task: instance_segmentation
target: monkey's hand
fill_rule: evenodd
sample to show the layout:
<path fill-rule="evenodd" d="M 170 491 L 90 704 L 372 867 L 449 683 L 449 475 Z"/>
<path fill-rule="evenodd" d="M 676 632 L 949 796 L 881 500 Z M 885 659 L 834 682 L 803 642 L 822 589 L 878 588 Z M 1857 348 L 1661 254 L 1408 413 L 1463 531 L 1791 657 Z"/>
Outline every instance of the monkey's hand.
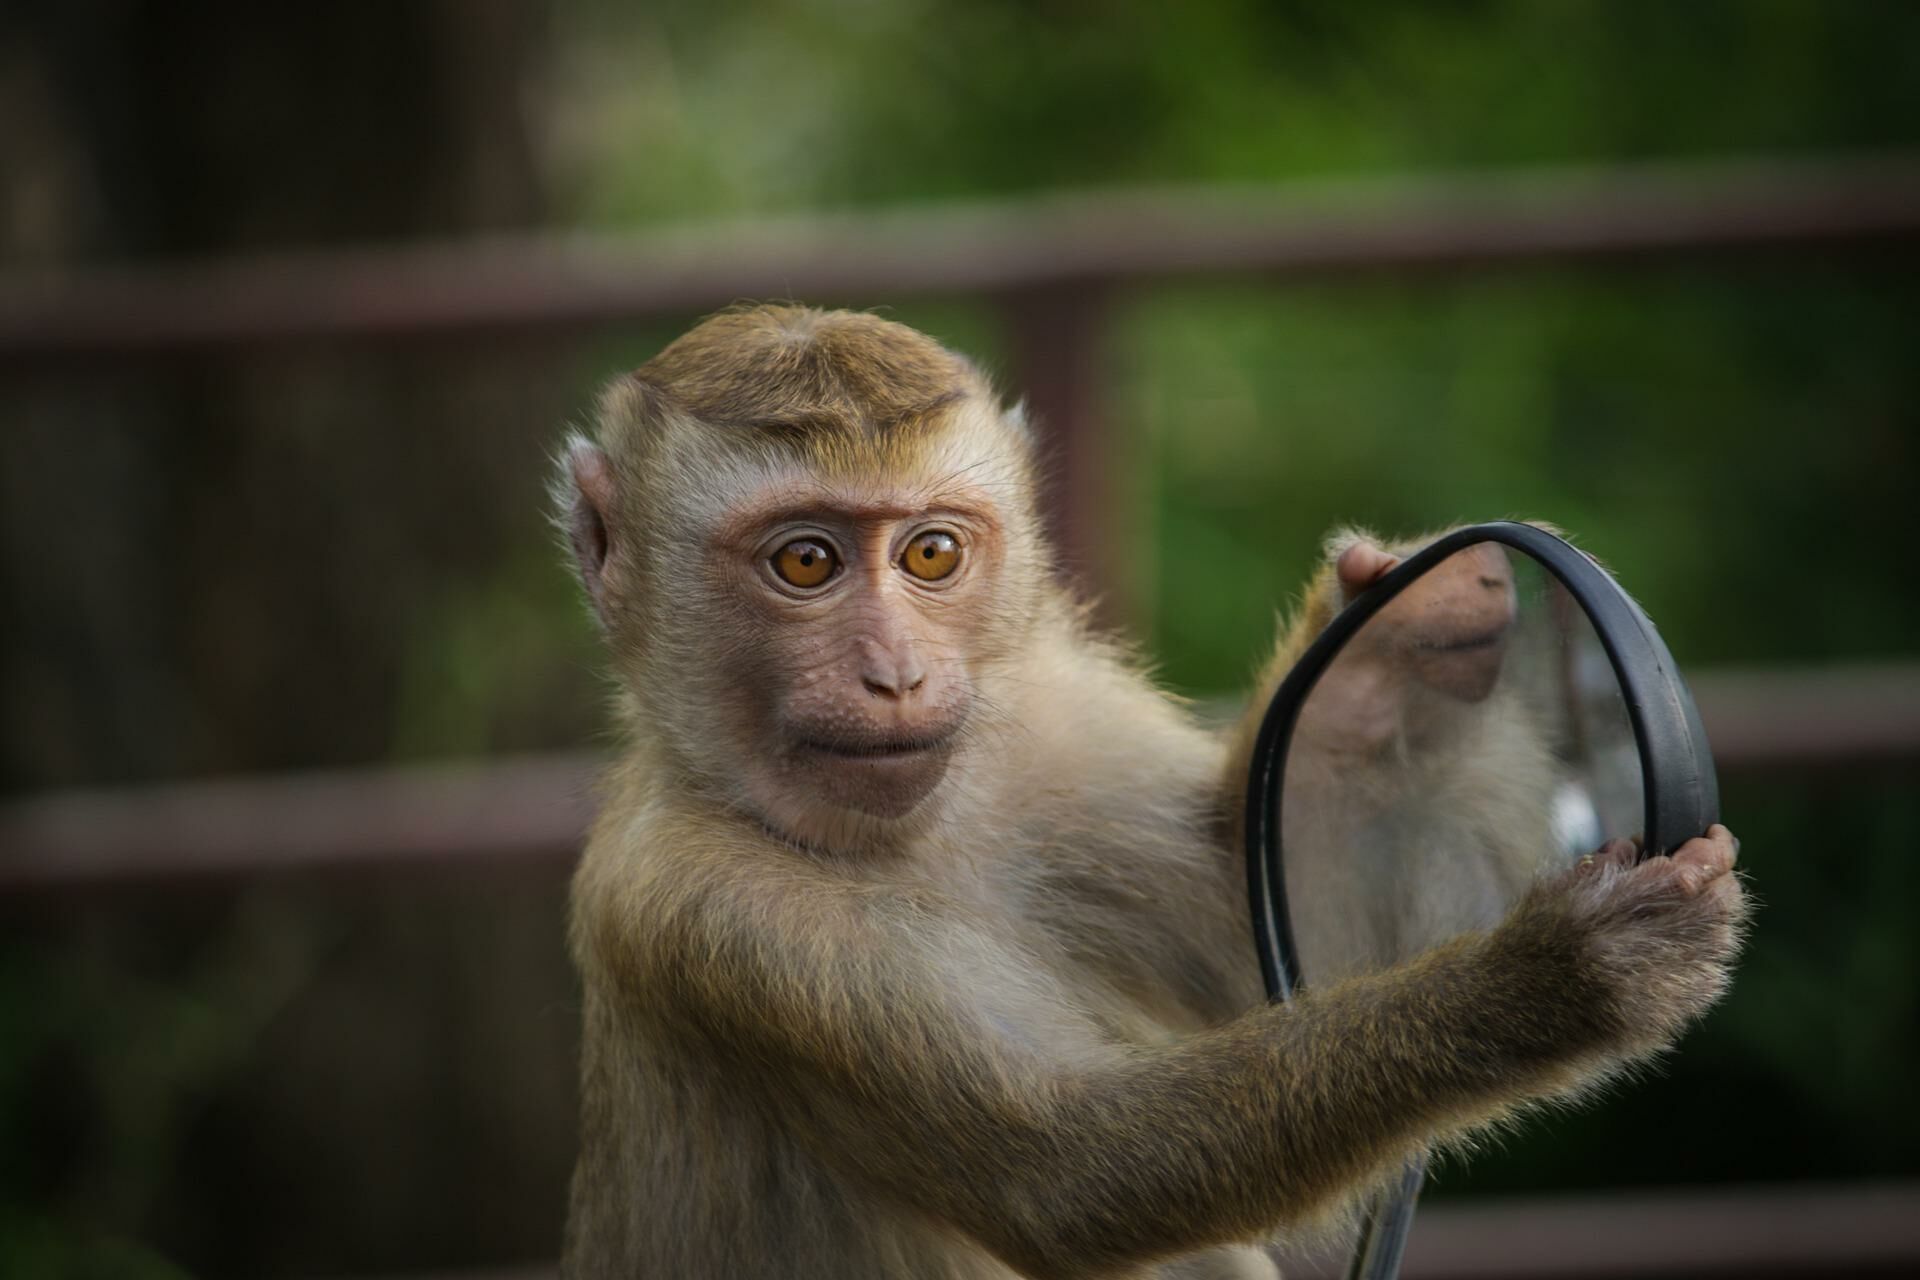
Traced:
<path fill-rule="evenodd" d="M 1586 1003 L 1605 1056 L 1637 1057 L 1666 1046 L 1726 992 L 1750 907 L 1735 870 L 1739 842 L 1725 826 L 1717 824 L 1669 855 L 1636 862 L 1640 852 L 1632 841 L 1617 840 L 1531 892 L 1493 937 L 1507 944 L 1552 946 L 1553 940 L 1577 942 L 1576 981 L 1568 994 Z"/>

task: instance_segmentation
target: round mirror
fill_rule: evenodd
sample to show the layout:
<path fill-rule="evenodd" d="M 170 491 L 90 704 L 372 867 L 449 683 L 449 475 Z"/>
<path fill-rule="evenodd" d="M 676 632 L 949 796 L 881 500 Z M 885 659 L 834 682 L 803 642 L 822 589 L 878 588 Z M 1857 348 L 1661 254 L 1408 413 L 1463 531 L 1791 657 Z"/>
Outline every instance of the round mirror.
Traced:
<path fill-rule="evenodd" d="M 1352 602 L 1304 654 L 1269 706 L 1256 747 L 1246 817 L 1254 927 L 1270 996 L 1285 999 L 1299 982 L 1322 984 L 1403 961 L 1461 933 L 1492 928 L 1537 877 L 1552 874 L 1615 837 L 1639 838 L 1649 856 L 1703 833 L 1719 816 L 1713 767 L 1692 702 L 1651 622 L 1605 571 L 1573 546 L 1534 526 L 1504 522 L 1458 530 L 1411 557 Z M 1423 1172 L 1417 1165 L 1380 1201 L 1366 1226 L 1352 1275 L 1381 1280 L 1394 1275 Z"/>
<path fill-rule="evenodd" d="M 1300 973 L 1318 984 L 1405 960 L 1463 931 L 1493 927 L 1532 881 L 1617 836 L 1641 836 L 1645 829 L 1639 760 L 1624 698 L 1592 625 L 1560 582 L 1530 558 L 1488 541 L 1457 550 L 1411 582 L 1348 637 L 1303 699 L 1285 760 L 1279 814 L 1280 845 Z"/>

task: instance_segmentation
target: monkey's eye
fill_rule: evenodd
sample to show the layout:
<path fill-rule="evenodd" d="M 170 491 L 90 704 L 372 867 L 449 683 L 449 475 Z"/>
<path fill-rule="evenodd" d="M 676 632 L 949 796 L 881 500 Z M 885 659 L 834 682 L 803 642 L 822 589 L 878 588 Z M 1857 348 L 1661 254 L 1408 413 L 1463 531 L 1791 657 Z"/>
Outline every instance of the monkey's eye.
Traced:
<path fill-rule="evenodd" d="M 837 558 L 832 550 L 817 540 L 802 538 L 785 544 L 772 557 L 771 564 L 776 574 L 784 581 L 796 587 L 809 588 L 821 585 L 834 573 L 838 565 Z"/>
<path fill-rule="evenodd" d="M 917 536 L 908 545 L 902 556 L 902 565 L 911 575 L 926 581 L 935 581 L 946 578 L 953 573 L 960 563 L 961 553 L 958 542 L 951 534 L 940 531 L 931 531 Z"/>

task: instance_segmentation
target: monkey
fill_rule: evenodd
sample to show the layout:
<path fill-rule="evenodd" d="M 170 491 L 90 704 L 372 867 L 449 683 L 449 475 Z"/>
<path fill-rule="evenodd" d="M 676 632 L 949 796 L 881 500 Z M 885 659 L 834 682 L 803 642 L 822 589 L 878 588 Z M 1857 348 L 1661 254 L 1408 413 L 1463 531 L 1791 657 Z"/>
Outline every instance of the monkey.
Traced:
<path fill-rule="evenodd" d="M 1264 1241 L 1335 1213 L 1409 1157 L 1545 1099 L 1575 1095 L 1670 1042 L 1727 987 L 1745 910 L 1731 833 L 1719 827 L 1667 857 L 1638 863 L 1621 843 L 1529 889 L 1504 919 L 1397 965 L 1266 1004 L 1246 927 L 1246 887 L 1232 844 L 1250 734 L 1216 735 L 1152 683 L 1130 651 L 1094 628 L 1042 535 L 1034 427 L 966 359 L 907 327 L 871 315 L 763 305 L 711 316 L 606 390 L 590 430 L 568 438 L 558 470 L 557 513 L 606 644 L 625 747 L 607 771 L 572 889 L 568 936 L 582 991 L 580 1144 L 561 1251 L 567 1277 L 888 1277 L 1273 1276 Z M 1335 558 L 1280 648 L 1277 671 L 1338 599 L 1395 562 L 1384 549 L 1355 543 Z"/>

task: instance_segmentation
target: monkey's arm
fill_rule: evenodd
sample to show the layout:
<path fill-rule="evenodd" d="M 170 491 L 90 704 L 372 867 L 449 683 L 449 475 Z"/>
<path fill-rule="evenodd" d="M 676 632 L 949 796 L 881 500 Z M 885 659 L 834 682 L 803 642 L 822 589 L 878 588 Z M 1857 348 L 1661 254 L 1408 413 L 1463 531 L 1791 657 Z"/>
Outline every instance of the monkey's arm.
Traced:
<path fill-rule="evenodd" d="M 1339 560 L 1358 544 L 1367 544 L 1374 554 L 1352 565 L 1352 572 L 1375 578 L 1408 552 L 1434 539 L 1430 537 L 1412 540 L 1387 553 L 1389 561 L 1375 562 L 1381 543 L 1363 530 L 1341 527 L 1324 539 L 1324 558 L 1302 592 L 1298 605 L 1285 620 L 1273 653 L 1257 676 L 1247 705 L 1235 729 L 1225 777 L 1226 793 L 1234 802 L 1231 810 L 1237 822 L 1258 728 L 1278 688 L 1310 644 L 1344 607 L 1361 583 L 1350 580 L 1344 583 Z"/>
<path fill-rule="evenodd" d="M 1522 1101 L 1573 1089 L 1624 1056 L 1661 1044 L 1718 992 L 1732 944 L 1731 876 L 1702 884 L 1611 866 L 1539 891 L 1498 931 L 1454 943 L 1397 970 L 1344 984 L 1163 1048 L 1124 1050 L 1071 1031 L 1078 1016 L 1015 956 L 967 927 L 936 900 L 846 883 L 794 859 L 780 869 L 700 859 L 701 884 L 591 887 L 580 902 L 588 981 L 604 983 L 721 1069 L 749 1070 L 823 1157 L 877 1189 L 968 1232 L 1011 1263 L 1035 1275 L 1071 1275 L 1257 1235 L 1321 1209 L 1426 1143 L 1491 1119 Z"/>

